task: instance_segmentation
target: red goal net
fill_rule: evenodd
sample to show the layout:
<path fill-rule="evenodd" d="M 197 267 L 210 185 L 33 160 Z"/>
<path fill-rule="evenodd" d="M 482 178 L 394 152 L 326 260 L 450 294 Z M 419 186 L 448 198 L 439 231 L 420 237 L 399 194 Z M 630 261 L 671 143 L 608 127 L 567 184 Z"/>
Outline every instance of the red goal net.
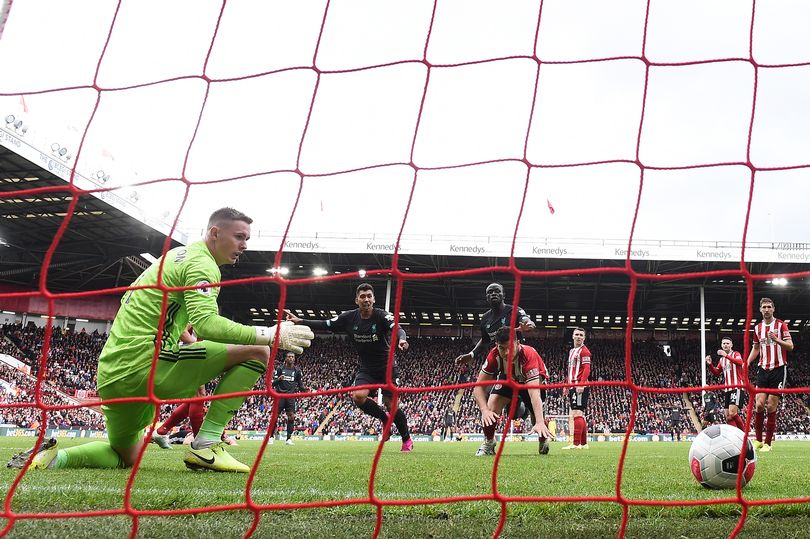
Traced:
<path fill-rule="evenodd" d="M 282 267 L 286 251 L 392 252 L 391 266 L 368 270 L 368 276 L 390 276 L 395 286 L 393 313 L 400 313 L 408 282 L 501 273 L 514 277 L 513 304 L 519 305 L 526 281 L 563 276 L 616 273 L 627 278 L 624 380 L 589 382 L 592 386 L 627 388 L 632 394 L 628 432 L 632 432 L 641 393 L 683 394 L 701 387 L 654 388 L 636 384 L 631 373 L 636 291 L 640 282 L 734 278 L 743 281 L 747 291 L 746 329 L 757 312 L 755 286 L 774 277 L 807 278 L 810 271 L 776 275 L 751 273 L 748 262 L 808 262 L 806 231 L 797 204 L 810 196 L 806 97 L 810 50 L 805 44 L 805 8 L 762 2 L 675 3 L 594 1 L 579 9 L 561 0 L 498 4 L 439 0 L 389 4 L 326 1 L 298 4 L 108 2 L 101 9 L 74 2 L 51 5 L 44 15 L 29 3 L 15 2 L 0 42 L 0 110 L 5 116 L 4 145 L 24 156 L 47 155 L 49 169 L 66 180 L 65 185 L 0 192 L 0 199 L 70 194 L 70 204 L 42 264 L 38 291 L 0 294 L 2 298 L 37 297 L 46 300 L 52 317 L 57 300 L 126 292 L 127 288 L 64 293 L 48 289 L 52 257 L 83 200 L 97 197 L 167 234 L 164 249 L 195 236 L 203 219 L 223 201 L 258 218 L 250 247 L 275 251 L 274 267 Z M 733 535 L 743 530 L 750 507 L 767 504 L 805 504 L 810 498 L 748 499 L 740 486 L 731 495 L 708 500 L 632 499 L 621 488 L 629 436 L 624 439 L 613 496 L 511 496 L 500 493 L 497 478 L 503 443 L 493 463 L 491 494 L 451 498 L 389 499 L 377 496 L 374 484 L 383 444 L 374 455 L 367 496 L 314 502 L 262 504 L 251 499 L 252 482 L 268 443 L 265 435 L 240 504 L 173 510 L 139 509 L 130 502 L 141 459 L 129 475 L 123 508 L 81 512 L 14 512 L 12 502 L 26 471 L 8 486 L 3 509 L 6 535 L 22 520 L 124 515 L 132 518 L 132 537 L 138 534 L 139 518 L 242 509 L 255 514 L 249 537 L 266 511 L 366 504 L 376 507 L 375 538 L 385 527 L 385 507 L 490 500 L 502 506 L 494 536 L 501 535 L 511 502 L 597 502 L 618 504 L 623 509 L 619 535 L 624 537 L 631 507 L 736 504 L 742 511 Z M 507 258 L 508 263 L 444 272 L 410 272 L 400 266 L 401 252 Z M 0 403 L 0 409 L 30 407 L 42 412 L 38 443 L 42 443 L 49 412 L 82 407 L 55 403 L 41 392 L 48 372 L 51 326 L 45 331 L 33 403 Z M 733 262 L 732 268 L 700 272 L 649 273 L 633 262 L 646 259 Z M 239 282 L 274 282 L 280 290 L 279 313 L 299 286 L 348 275 L 289 279 L 278 273 Z M 594 259 L 593 266 L 543 271 L 522 267 L 522 259 Z M 473 382 L 433 387 L 388 387 L 398 400 L 407 393 L 470 388 Z M 596 260 L 624 259 L 622 266 L 607 269 Z M 782 389 L 783 394 L 808 393 L 809 388 Z M 270 388 L 252 394 L 278 395 Z M 745 338 L 743 358 L 752 344 Z"/>

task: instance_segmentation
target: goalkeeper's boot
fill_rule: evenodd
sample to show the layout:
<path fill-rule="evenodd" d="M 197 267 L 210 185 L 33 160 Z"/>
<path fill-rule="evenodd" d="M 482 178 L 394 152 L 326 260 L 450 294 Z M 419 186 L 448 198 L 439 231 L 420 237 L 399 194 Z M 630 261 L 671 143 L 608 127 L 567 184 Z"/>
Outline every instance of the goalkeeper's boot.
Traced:
<path fill-rule="evenodd" d="M 772 450 L 772 446 L 769 444 L 765 444 L 763 443 L 761 448 L 760 451 L 761 452 L 771 452 Z"/>
<path fill-rule="evenodd" d="M 43 442 L 37 451 L 30 465 L 30 469 L 47 469 L 50 464 L 57 455 L 58 451 L 56 438 L 50 438 Z M 35 451 L 36 447 L 32 448 L 23 452 L 14 455 L 7 464 L 7 467 L 20 469 L 24 467 L 31 454 Z"/>
<path fill-rule="evenodd" d="M 171 450 L 172 448 L 169 442 L 167 435 L 160 435 L 156 430 L 151 437 L 151 442 L 156 444 L 162 449 L 167 449 Z"/>
<path fill-rule="evenodd" d="M 476 457 L 492 455 L 496 455 L 495 444 L 495 439 L 491 440 L 485 440 L 481 445 L 477 451 L 475 455 Z"/>
<path fill-rule="evenodd" d="M 543 438 L 539 438 L 539 446 L 538 451 L 540 455 L 547 455 L 549 452 L 550 446 L 549 441 L 547 438 L 541 437 Z"/>
<path fill-rule="evenodd" d="M 187 468 L 194 470 L 211 470 L 221 472 L 250 473 L 250 467 L 238 461 L 227 452 L 225 442 L 219 442 L 207 448 L 203 449 L 194 449 L 193 446 L 187 450 L 183 460 Z"/>
<path fill-rule="evenodd" d="M 760 450 L 762 449 L 764 445 L 763 442 L 762 442 L 758 440 L 752 440 L 751 442 L 755 450 Z"/>
<path fill-rule="evenodd" d="M 402 442 L 401 451 L 402 452 L 407 453 L 412 452 L 413 448 L 413 440 L 414 439 L 410 438 L 409 439 Z"/>

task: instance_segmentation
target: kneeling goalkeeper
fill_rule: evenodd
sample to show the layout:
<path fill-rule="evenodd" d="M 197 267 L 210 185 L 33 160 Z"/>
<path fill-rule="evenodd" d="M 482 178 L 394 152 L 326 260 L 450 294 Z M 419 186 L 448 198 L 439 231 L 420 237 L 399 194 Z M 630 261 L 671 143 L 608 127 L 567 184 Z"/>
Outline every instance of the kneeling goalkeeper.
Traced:
<path fill-rule="evenodd" d="M 139 288 L 126 291 L 99 359 L 97 390 L 103 400 L 148 396 L 149 375 L 156 346 L 160 346 L 154 379 L 154 395 L 160 399 L 194 398 L 198 387 L 222 375 L 213 396 L 248 391 L 266 371 L 270 348 L 277 333 L 280 348 L 301 353 L 314 336 L 309 328 L 286 323 L 269 328 L 241 325 L 218 315 L 217 303 L 219 287 L 210 285 L 222 281 L 219 266 L 235 263 L 247 247 L 252 219 L 233 208 L 222 208 L 211 214 L 204 240 L 170 250 L 165 256 L 161 276 L 159 260 L 152 264 L 131 286 Z M 7 466 L 22 468 L 29 462 L 32 468 L 110 468 L 129 467 L 134 464 L 144 442 L 144 429 L 155 419 L 155 406 L 148 401 L 102 404 L 109 442 L 96 441 L 60 450 L 53 438 L 34 448 L 14 456 Z M 231 456 L 220 439 L 225 428 L 244 401 L 244 396 L 214 399 L 199 431 L 183 458 L 187 468 L 232 472 L 249 472 L 250 468 Z M 179 337 L 189 323 L 203 341 L 180 347 Z M 173 290 L 166 293 L 165 316 L 162 317 L 164 293 L 159 285 L 170 288 L 196 287 L 185 290 Z M 163 331 L 158 339 L 158 329 L 163 318 Z"/>

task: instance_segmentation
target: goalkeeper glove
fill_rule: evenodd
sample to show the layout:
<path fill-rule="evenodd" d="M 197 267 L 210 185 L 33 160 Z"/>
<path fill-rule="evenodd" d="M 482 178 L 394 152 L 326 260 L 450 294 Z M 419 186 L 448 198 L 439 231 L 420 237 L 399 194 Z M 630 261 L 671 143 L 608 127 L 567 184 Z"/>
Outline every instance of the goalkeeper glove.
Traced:
<path fill-rule="evenodd" d="M 273 327 L 255 326 L 256 334 L 256 345 L 272 345 L 277 333 L 279 340 L 279 348 L 301 354 L 304 348 L 310 347 L 310 341 L 314 338 L 314 334 L 310 328 L 305 326 L 298 326 L 289 321 L 285 321 Z"/>

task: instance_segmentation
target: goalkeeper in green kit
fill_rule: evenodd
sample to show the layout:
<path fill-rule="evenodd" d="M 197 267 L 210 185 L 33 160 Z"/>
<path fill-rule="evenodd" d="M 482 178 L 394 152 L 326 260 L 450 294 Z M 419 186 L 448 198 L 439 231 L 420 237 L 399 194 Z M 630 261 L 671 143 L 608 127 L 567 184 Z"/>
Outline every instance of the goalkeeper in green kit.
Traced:
<path fill-rule="evenodd" d="M 310 328 L 286 323 L 270 327 L 240 325 L 218 315 L 217 298 L 221 277 L 219 266 L 234 263 L 247 247 L 252 219 L 233 208 L 221 208 L 211 215 L 204 240 L 170 250 L 165 255 L 161 283 L 168 288 L 196 287 L 188 290 L 168 292 L 164 327 L 160 340 L 157 334 L 163 306 L 163 291 L 158 288 L 142 288 L 126 291 L 98 363 L 97 390 L 103 400 L 148 396 L 147 386 L 155 348 L 159 346 L 153 392 L 160 400 L 195 397 L 200 386 L 222 375 L 214 395 L 250 391 L 266 370 L 271 346 L 277 336 L 280 348 L 300 354 L 314 336 Z M 134 465 L 144 440 L 144 429 L 154 421 L 155 405 L 143 402 L 102 404 L 109 442 L 96 441 L 60 450 L 54 437 L 40 446 L 14 456 L 7 466 L 21 468 L 31 459 L 31 468 L 120 468 Z M 245 400 L 244 396 L 213 400 L 198 434 L 183 457 L 187 468 L 232 472 L 249 472 L 250 468 L 229 455 L 220 439 L 225 428 Z M 158 285 L 159 259 L 133 283 L 133 287 Z M 179 336 L 190 323 L 202 341 L 179 347 Z"/>

